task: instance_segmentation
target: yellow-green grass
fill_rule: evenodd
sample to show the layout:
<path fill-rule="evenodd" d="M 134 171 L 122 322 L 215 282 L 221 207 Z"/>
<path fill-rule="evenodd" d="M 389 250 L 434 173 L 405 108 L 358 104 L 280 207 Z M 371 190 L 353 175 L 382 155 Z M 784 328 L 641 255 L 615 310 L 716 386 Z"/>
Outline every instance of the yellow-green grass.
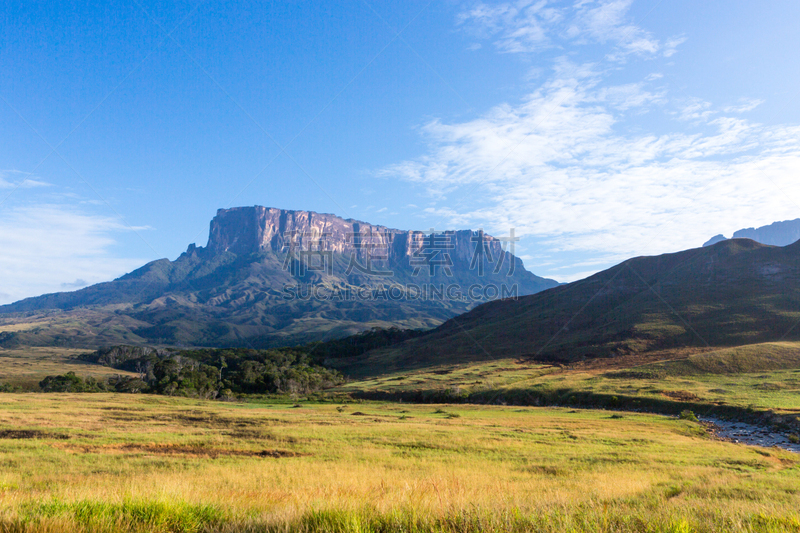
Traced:
<path fill-rule="evenodd" d="M 517 386 L 528 383 L 532 384 L 540 381 L 543 377 L 559 370 L 560 367 L 515 359 L 498 359 L 500 360 L 461 364 L 442 365 L 421 369 L 390 373 L 373 377 L 352 381 L 336 389 L 345 392 L 355 392 L 363 390 L 393 390 L 404 391 L 420 389 L 459 387 L 468 390 L 494 389 L 509 386 Z"/>
<path fill-rule="evenodd" d="M 727 406 L 744 409 L 769 410 L 782 415 L 800 416 L 800 342 L 760 344 L 684 355 L 677 359 L 675 353 L 664 353 L 665 361 L 655 361 L 626 368 L 613 359 L 597 360 L 565 367 L 515 359 L 440 366 L 413 371 L 393 373 L 351 382 L 338 389 L 352 394 L 381 392 L 406 394 L 443 391 L 454 398 L 495 398 L 501 402 L 513 392 L 517 401 L 525 402 L 526 392 L 532 401 L 539 397 L 554 397 L 554 393 L 563 400 L 590 394 L 606 397 L 637 398 L 655 401 L 692 403 L 715 408 Z"/>
<path fill-rule="evenodd" d="M 80 328 L 85 325 L 84 318 L 93 316 L 96 314 L 90 311 L 80 310 L 73 316 L 68 315 L 58 312 L 45 312 L 32 315 L 25 318 L 0 318 L 0 332 L 27 332 L 36 330 L 40 332 L 53 327 L 68 329 L 72 329 L 74 333 L 78 333 Z"/>
<path fill-rule="evenodd" d="M 71 371 L 84 378 L 90 376 L 100 379 L 106 379 L 111 376 L 122 375 L 134 376 L 131 373 L 80 361 L 76 356 L 87 351 L 67 348 L 56 348 L 30 347 L 15 349 L 0 349 L 0 383 L 9 385 L 27 390 L 38 390 L 38 383 L 48 375 L 64 374 Z"/>
<path fill-rule="evenodd" d="M 30 330 L 40 326 L 42 324 L 35 322 L 30 322 L 26 323 L 0 323 L 0 332 L 13 332 Z"/>
<path fill-rule="evenodd" d="M 653 415 L 552 408 L 374 403 L 281 405 L 264 403 L 229 403 L 135 395 L 87 394 L 2 394 L 0 406 L 0 530 L 5 531 L 476 531 L 800 531 L 800 456 L 785 451 L 741 446 L 709 439 L 700 426 L 687 421 Z"/>

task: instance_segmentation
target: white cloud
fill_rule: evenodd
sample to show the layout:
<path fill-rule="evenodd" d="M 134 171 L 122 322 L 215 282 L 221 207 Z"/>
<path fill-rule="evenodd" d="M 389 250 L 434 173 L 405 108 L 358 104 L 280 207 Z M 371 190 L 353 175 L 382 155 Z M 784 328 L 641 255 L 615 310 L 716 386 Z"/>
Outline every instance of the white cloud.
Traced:
<path fill-rule="evenodd" d="M 683 43 L 687 41 L 686 37 L 682 36 L 676 36 L 671 38 L 670 38 L 665 42 L 664 47 L 663 55 L 668 58 L 674 55 L 677 51 L 677 47 Z"/>
<path fill-rule="evenodd" d="M 561 15 L 559 10 L 547 7 L 547 1 L 541 0 L 536 2 L 523 0 L 519 2 L 490 5 L 481 2 L 457 17 L 458 24 L 462 25 L 479 37 L 496 39 L 495 44 L 500 51 L 513 53 L 524 52 L 530 52 L 550 45 L 550 39 L 548 33 L 550 26 L 560 19 Z"/>
<path fill-rule="evenodd" d="M 649 33 L 628 21 L 628 11 L 633 0 L 612 0 L 600 2 L 582 2 L 576 5 L 577 9 L 573 23 L 568 30 L 568 35 L 577 38 L 587 38 L 602 44 L 609 42 L 616 43 L 623 52 L 644 55 L 655 54 L 662 46 Z"/>
<path fill-rule="evenodd" d="M 597 100 L 608 104 L 617 109 L 622 111 L 664 101 L 665 93 L 662 91 L 655 93 L 646 90 L 643 83 L 634 83 L 617 86 L 613 86 L 600 89 L 597 93 Z"/>
<path fill-rule="evenodd" d="M 612 44 L 614 48 L 607 57 L 619 61 L 624 60 L 628 55 L 653 56 L 661 52 L 667 57 L 674 54 L 678 45 L 686 40 L 682 37 L 672 37 L 663 44 L 649 33 L 632 22 L 628 13 L 633 0 L 579 1 L 571 5 L 547 0 L 518 0 L 520 1 L 491 4 L 480 2 L 457 16 L 457 23 L 478 38 L 491 40 L 498 50 L 505 53 L 529 53 L 570 44 L 587 44 L 591 43 Z"/>
<path fill-rule="evenodd" d="M 131 230 L 113 219 L 84 213 L 61 205 L 41 205 L 33 207 L 22 207 L 0 211 L 0 269 L 0 303 L 9 303 L 25 297 L 77 288 L 84 285 L 110 280 L 143 264 L 145 260 L 115 258 L 108 248 L 115 244 L 114 233 Z"/>
<path fill-rule="evenodd" d="M 549 250 L 586 253 L 612 262 L 635 255 L 660 253 L 697 246 L 713 234 L 798 216 L 800 205 L 800 126 L 765 127 L 728 114 L 701 100 L 684 101 L 679 118 L 698 122 L 696 129 L 676 121 L 679 131 L 655 133 L 639 130 L 624 132 L 623 110 L 659 102 L 664 94 L 649 92 L 642 83 L 601 87 L 591 65 L 570 69 L 561 64 L 553 78 L 517 105 L 500 104 L 475 120 L 458 123 L 430 122 L 421 129 L 430 146 L 428 154 L 384 169 L 381 173 L 424 185 L 432 197 L 457 190 L 478 199 L 472 206 L 429 207 L 426 212 L 458 227 L 482 227 L 499 234 L 514 226 L 519 234 L 538 237 Z"/>
<path fill-rule="evenodd" d="M 737 105 L 729 106 L 723 108 L 723 111 L 727 113 L 743 113 L 751 111 L 763 103 L 765 101 L 758 99 L 742 98 Z"/>
<path fill-rule="evenodd" d="M 0 189 L 11 189 L 22 188 L 24 189 L 49 186 L 50 184 L 34 178 L 30 173 L 6 169 L 8 170 L 0 170 Z"/>
<path fill-rule="evenodd" d="M 681 107 L 678 116 L 681 120 L 690 121 L 706 121 L 717 111 L 710 109 L 712 108 L 712 104 L 699 98 L 689 98 Z"/>

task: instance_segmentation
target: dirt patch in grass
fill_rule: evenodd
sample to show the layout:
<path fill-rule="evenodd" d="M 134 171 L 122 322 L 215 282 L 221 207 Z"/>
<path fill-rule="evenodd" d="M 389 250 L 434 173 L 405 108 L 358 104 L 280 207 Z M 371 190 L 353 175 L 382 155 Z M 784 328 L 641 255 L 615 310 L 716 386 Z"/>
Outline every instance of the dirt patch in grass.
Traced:
<path fill-rule="evenodd" d="M 65 440 L 70 438 L 68 435 L 48 432 L 32 429 L 5 429 L 0 431 L 0 439 L 50 439 Z"/>
<path fill-rule="evenodd" d="M 255 440 L 279 441 L 291 444 L 295 444 L 299 442 L 297 438 L 289 436 L 279 436 L 265 431 L 246 429 L 237 429 L 225 433 L 226 436 L 236 439 Z"/>
<path fill-rule="evenodd" d="M 143 422 L 151 420 L 154 418 L 146 415 L 132 414 L 113 414 L 108 416 L 103 419 L 104 421 L 117 422 Z"/>
<path fill-rule="evenodd" d="M 547 465 L 532 465 L 524 468 L 523 467 L 523 471 L 530 473 L 542 475 L 555 476 L 562 476 L 567 474 L 564 469 L 553 466 Z"/>
<path fill-rule="evenodd" d="M 269 433 L 262 431 L 258 430 L 246 429 L 238 429 L 230 431 L 224 433 L 225 435 L 233 438 L 242 439 L 262 440 L 263 439 L 272 440 L 276 440 L 275 436 Z"/>
<path fill-rule="evenodd" d="M 186 425 L 225 429 L 232 428 L 241 428 L 261 425 L 265 421 L 272 421 L 279 422 L 279 420 L 267 419 L 253 420 L 241 418 L 232 418 L 221 416 L 214 414 L 180 414 L 170 419 L 180 421 Z"/>
<path fill-rule="evenodd" d="M 663 391 L 661 394 L 672 399 L 683 401 L 697 401 L 702 399 L 691 392 L 679 390 L 680 391 Z"/>
<path fill-rule="evenodd" d="M 142 414 L 114 410 L 108 410 L 104 420 L 111 422 L 132 422 L 170 424 L 193 427 L 200 427 L 210 429 L 226 429 L 245 428 L 262 425 L 263 422 L 283 422 L 276 419 L 252 419 L 225 417 L 213 414 Z"/>
<path fill-rule="evenodd" d="M 291 451 L 275 449 L 251 450 L 216 448 L 165 443 L 151 443 L 147 444 L 127 443 L 125 444 L 97 445 L 62 445 L 56 447 L 75 453 L 127 454 L 142 453 L 158 455 L 203 458 L 236 457 L 290 458 L 310 455 Z"/>

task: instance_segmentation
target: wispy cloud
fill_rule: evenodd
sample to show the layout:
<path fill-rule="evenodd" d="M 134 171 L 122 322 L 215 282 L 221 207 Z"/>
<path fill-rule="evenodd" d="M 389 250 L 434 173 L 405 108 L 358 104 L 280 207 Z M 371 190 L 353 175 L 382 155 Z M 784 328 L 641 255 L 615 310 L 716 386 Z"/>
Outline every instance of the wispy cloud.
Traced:
<path fill-rule="evenodd" d="M 117 243 L 113 235 L 132 230 L 114 219 L 90 214 L 62 205 L 38 205 L 5 210 L 0 213 L 0 249 L 7 252 L 0 254 L 0 303 L 8 303 L 25 297 L 38 295 L 43 293 L 74 289 L 93 283 L 112 279 L 143 264 L 143 259 L 122 259 L 112 254 L 111 247 Z"/>
<path fill-rule="evenodd" d="M 51 185 L 50 184 L 35 177 L 32 174 L 16 170 L 7 170 L 0 170 L 0 189 L 27 188 L 43 187 Z"/>
<path fill-rule="evenodd" d="M 458 23 L 480 38 L 495 39 L 495 44 L 500 51 L 513 53 L 530 52 L 552 45 L 551 34 L 553 28 L 562 20 L 563 14 L 561 9 L 549 7 L 546 0 L 525 1 L 492 5 L 480 2 L 458 16 Z"/>
<path fill-rule="evenodd" d="M 617 54 L 621 53 L 630 53 L 642 55 L 649 55 L 656 54 L 662 47 L 658 40 L 649 33 L 631 22 L 628 13 L 633 0 L 612 0 L 603 2 L 583 1 L 575 4 L 575 14 L 572 22 L 567 31 L 568 36 L 578 39 L 582 38 L 603 44 L 610 42 L 616 44 L 618 48 Z"/>
<path fill-rule="evenodd" d="M 664 102 L 666 93 L 662 90 L 652 92 L 646 89 L 644 83 L 633 83 L 623 85 L 613 86 L 602 88 L 597 91 L 597 102 L 605 103 L 618 110 L 623 111 L 633 108 L 640 108 L 651 104 Z"/>
<path fill-rule="evenodd" d="M 725 113 L 743 113 L 748 112 L 753 110 L 765 102 L 760 99 L 742 98 L 737 105 L 728 106 L 722 109 Z"/>
<path fill-rule="evenodd" d="M 612 44 L 607 58 L 617 61 L 624 60 L 628 55 L 654 56 L 660 53 L 666 57 L 673 55 L 679 45 L 685 41 L 684 36 L 673 36 L 662 42 L 632 20 L 629 11 L 633 0 L 581 0 L 571 4 L 544 0 L 523 0 L 515 2 L 489 3 L 480 2 L 459 14 L 457 24 L 478 38 L 492 41 L 498 50 L 505 53 L 530 53 L 552 48 L 560 48 L 565 45 L 598 44 Z"/>
<path fill-rule="evenodd" d="M 687 121 L 707 121 L 711 116 L 713 114 L 719 111 L 712 109 L 712 104 L 699 98 L 690 98 L 681 104 L 677 115 L 679 119 Z"/>
<path fill-rule="evenodd" d="M 662 253 L 701 245 L 710 235 L 797 216 L 800 206 L 800 182 L 792 178 L 800 172 L 800 125 L 764 126 L 741 116 L 763 102 L 744 98 L 734 104 L 720 106 L 699 97 L 670 95 L 665 73 L 686 37 L 682 35 L 656 37 L 631 16 L 632 0 L 578 0 L 574 3 L 522 0 L 518 2 L 476 3 L 459 15 L 457 26 L 494 45 L 499 53 L 536 54 L 538 78 L 525 81 L 539 84 L 516 102 L 497 105 L 471 120 L 461 122 L 429 121 L 419 129 L 429 148 L 423 155 L 381 169 L 378 173 L 419 184 L 432 201 L 423 213 L 450 226 L 483 228 L 500 235 L 512 227 L 523 237 L 519 253 L 541 258 L 539 249 L 548 255 L 546 273 L 567 282 L 634 255 Z M 634 78 L 623 67 L 636 61 L 654 65 Z"/>
<path fill-rule="evenodd" d="M 677 51 L 677 47 L 682 44 L 687 40 L 685 36 L 675 36 L 666 40 L 664 45 L 663 52 L 664 57 L 670 57 L 674 55 Z"/>
<path fill-rule="evenodd" d="M 676 118 L 698 122 L 696 128 L 676 120 L 677 131 L 659 133 L 621 128 L 626 111 L 663 104 L 664 92 L 649 89 L 646 83 L 600 86 L 601 75 L 590 65 L 559 65 L 553 77 L 517 105 L 500 104 L 476 119 L 458 123 L 430 122 L 421 129 L 430 147 L 426 155 L 385 168 L 382 173 L 423 185 L 434 199 L 444 192 L 469 191 L 481 201 L 465 200 L 464 206 L 430 207 L 427 212 L 457 226 L 485 227 L 499 233 L 515 226 L 520 234 L 538 237 L 554 250 L 586 252 L 611 261 L 641 254 L 660 253 L 701 244 L 712 234 L 734 229 L 741 224 L 767 223 L 785 217 L 795 218 L 800 208 L 800 182 L 792 178 L 800 173 L 800 126 L 766 127 L 731 115 L 700 99 L 683 103 Z"/>

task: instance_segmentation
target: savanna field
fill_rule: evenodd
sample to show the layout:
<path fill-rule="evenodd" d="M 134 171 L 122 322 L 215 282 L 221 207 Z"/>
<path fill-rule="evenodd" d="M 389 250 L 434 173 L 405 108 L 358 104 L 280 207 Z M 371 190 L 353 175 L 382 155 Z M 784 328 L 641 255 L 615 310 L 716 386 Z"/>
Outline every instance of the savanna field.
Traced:
<path fill-rule="evenodd" d="M 369 402 L 331 403 L 220 402 L 143 395 L 22 393 L 0 395 L 0 507 L 2 531 L 151 531 L 160 532 L 241 531 L 670 531 L 800 531 L 800 456 L 791 452 L 738 445 L 712 439 L 701 425 L 674 417 L 570 408 L 406 404 Z"/>

